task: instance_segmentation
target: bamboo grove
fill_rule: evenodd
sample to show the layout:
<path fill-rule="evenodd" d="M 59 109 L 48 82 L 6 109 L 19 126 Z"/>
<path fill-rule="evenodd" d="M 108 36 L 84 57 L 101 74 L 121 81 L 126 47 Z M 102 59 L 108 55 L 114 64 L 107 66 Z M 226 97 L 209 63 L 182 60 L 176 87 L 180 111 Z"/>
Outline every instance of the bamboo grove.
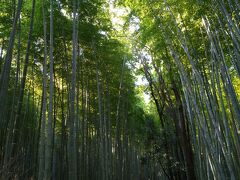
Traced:
<path fill-rule="evenodd" d="M 166 180 L 198 179 L 233 180 L 240 179 L 240 48 L 239 13 L 240 4 L 238 0 L 109 0 L 75 0 L 71 1 L 61 0 L 0 0 L 0 179 L 21 179 L 118 180 Z"/>

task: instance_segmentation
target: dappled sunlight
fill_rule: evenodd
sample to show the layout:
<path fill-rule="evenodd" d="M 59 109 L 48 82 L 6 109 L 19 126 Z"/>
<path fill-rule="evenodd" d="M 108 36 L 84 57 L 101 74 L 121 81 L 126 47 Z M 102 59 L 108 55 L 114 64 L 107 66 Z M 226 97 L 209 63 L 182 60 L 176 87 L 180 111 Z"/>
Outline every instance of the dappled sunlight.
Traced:
<path fill-rule="evenodd" d="M 240 179 L 240 103 L 240 57 L 239 40 L 240 36 L 239 23 L 239 5 L 237 0 L 229 1 L 218 0 L 200 1 L 168 0 L 159 1 L 139 0 L 75 0 L 71 1 L 55 0 L 16 0 L 12 1 L 0 1 L 0 180 L 12 179 L 65 180 L 221 180 L 229 179 L 234 180 Z"/>

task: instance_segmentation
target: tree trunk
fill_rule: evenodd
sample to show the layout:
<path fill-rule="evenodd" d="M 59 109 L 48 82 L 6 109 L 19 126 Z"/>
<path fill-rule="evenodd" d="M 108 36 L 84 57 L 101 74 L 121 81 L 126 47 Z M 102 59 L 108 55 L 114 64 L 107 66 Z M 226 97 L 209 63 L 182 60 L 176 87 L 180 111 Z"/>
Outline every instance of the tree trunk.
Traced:
<path fill-rule="evenodd" d="M 68 146 L 68 153 L 69 173 L 69 179 L 73 180 L 77 180 L 77 163 L 76 140 L 76 123 L 75 104 L 75 98 L 76 80 L 76 76 L 77 48 L 77 32 L 76 34 L 77 26 L 77 17 L 76 0 L 74 0 L 73 3 L 73 23 L 72 44 L 73 48 L 72 53 L 72 78 L 70 96 L 70 111 L 69 124 L 70 128 Z"/>
<path fill-rule="evenodd" d="M 54 88 L 54 84 L 53 80 L 54 76 L 53 70 L 54 66 L 53 47 L 53 35 L 54 37 L 53 30 L 53 0 L 51 0 L 50 3 L 50 45 L 49 43 L 50 51 L 50 70 L 49 77 L 50 75 L 49 96 L 49 100 L 48 119 L 46 128 L 46 138 L 45 157 L 45 164 L 44 179 L 46 180 L 50 180 L 51 178 L 51 168 L 52 162 L 51 164 L 52 156 L 52 151 L 53 145 L 52 141 L 53 137 L 53 104 Z"/>
<path fill-rule="evenodd" d="M 39 161 L 38 178 L 39 180 L 44 178 L 45 162 L 45 132 L 46 118 L 47 100 L 47 29 L 46 24 L 47 26 L 45 15 L 45 7 L 44 0 L 42 0 L 42 10 L 43 22 L 44 40 L 44 52 L 43 71 L 43 83 L 42 104 L 41 121 L 40 134 L 39 151 L 38 155 L 39 157 Z"/>

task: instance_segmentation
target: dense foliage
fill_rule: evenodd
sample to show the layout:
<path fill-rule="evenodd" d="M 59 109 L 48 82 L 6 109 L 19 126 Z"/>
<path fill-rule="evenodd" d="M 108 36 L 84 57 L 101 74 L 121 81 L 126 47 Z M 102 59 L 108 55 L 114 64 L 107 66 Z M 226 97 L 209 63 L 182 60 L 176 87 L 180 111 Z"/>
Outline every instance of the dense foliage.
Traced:
<path fill-rule="evenodd" d="M 240 107 L 239 103 L 240 93 L 240 57 L 239 4 L 238 0 L 186 0 L 94 0 L 90 1 L 80 0 L 67 1 L 63 0 L 16 0 L 0 1 L 0 171 L 0 179 L 83 179 L 121 180 L 158 179 L 232 179 L 240 179 Z"/>

